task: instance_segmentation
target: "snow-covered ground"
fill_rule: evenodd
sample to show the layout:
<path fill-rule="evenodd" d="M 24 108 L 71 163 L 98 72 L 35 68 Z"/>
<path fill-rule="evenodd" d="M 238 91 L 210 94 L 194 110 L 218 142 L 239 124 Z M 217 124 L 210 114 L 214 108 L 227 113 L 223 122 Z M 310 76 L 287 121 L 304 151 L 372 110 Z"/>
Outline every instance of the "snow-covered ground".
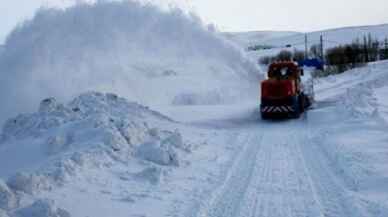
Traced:
<path fill-rule="evenodd" d="M 0 69 L 8 75 L 2 82 L 1 120 L 4 124 L 0 134 L 0 217 L 163 217 L 280 217 L 289 216 L 324 217 L 386 217 L 388 212 L 388 138 L 386 131 L 388 124 L 388 72 L 388 62 L 379 62 L 338 75 L 315 80 L 316 102 L 313 109 L 298 120 L 262 121 L 258 113 L 259 77 L 255 66 L 238 48 L 227 42 L 213 29 L 204 27 L 197 19 L 178 10 L 160 10 L 154 6 L 135 3 L 100 3 L 93 5 L 81 5 L 63 10 L 43 10 L 32 20 L 15 30 L 6 43 L 4 53 L 0 54 Z M 29 112 L 16 115 L 20 110 Z"/>
<path fill-rule="evenodd" d="M 386 129 L 388 118 L 385 95 L 388 91 L 387 72 L 388 62 L 377 62 L 366 67 L 316 81 L 317 104 L 300 120 L 273 122 L 260 121 L 257 112 L 257 102 L 229 105 L 219 105 L 167 106 L 159 109 L 176 121 L 159 113 L 111 94 L 90 93 L 82 95 L 65 106 L 52 99 L 43 101 L 38 112 L 8 120 L 4 128 L 0 150 L 2 184 L 0 205 L 11 216 L 29 216 L 36 211 L 38 216 L 240 216 L 335 216 L 384 217 L 388 210 L 388 154 Z"/>

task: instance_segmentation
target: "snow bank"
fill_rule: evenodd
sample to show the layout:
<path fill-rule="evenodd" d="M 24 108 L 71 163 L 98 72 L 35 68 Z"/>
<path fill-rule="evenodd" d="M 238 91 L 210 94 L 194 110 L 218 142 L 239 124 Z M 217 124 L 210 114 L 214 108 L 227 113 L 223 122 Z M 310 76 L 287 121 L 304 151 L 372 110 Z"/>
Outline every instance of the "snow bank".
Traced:
<path fill-rule="evenodd" d="M 388 84 L 387 80 L 388 76 L 386 72 L 388 65 L 387 60 L 370 64 L 364 67 L 351 70 L 339 75 L 332 76 L 318 80 L 317 91 L 317 95 L 324 106 L 318 106 L 313 110 L 309 112 L 309 123 L 314 122 L 314 129 L 316 132 L 313 141 L 330 160 L 337 173 L 343 180 L 346 185 L 355 191 L 381 195 L 387 195 L 387 157 L 388 150 L 386 144 L 387 138 L 386 131 L 387 123 L 384 117 L 386 114 L 386 91 L 383 91 L 384 97 L 378 91 L 383 90 L 387 90 Z M 325 116 L 325 121 L 320 117 Z"/>
<path fill-rule="evenodd" d="M 31 205 L 27 207 L 21 209 L 16 212 L 12 217 L 70 217 L 70 215 L 67 211 L 60 208 L 57 208 L 54 202 L 50 200 L 37 200 Z"/>
<path fill-rule="evenodd" d="M 248 96 L 256 93 L 257 79 L 256 66 L 245 58 L 243 53 L 221 37 L 212 27 L 205 27 L 198 17 L 175 8 L 163 10 L 154 5 L 135 2 L 111 2 L 99 1 L 94 4 L 81 4 L 65 9 L 40 9 L 32 20 L 27 21 L 14 30 L 8 37 L 4 46 L 4 51 L 0 58 L 0 69 L 2 76 L 0 83 L 0 96 L 2 103 L 0 110 L 0 124 L 6 119 L 21 112 L 31 111 L 35 109 L 35 102 L 47 97 L 52 96 L 61 101 L 67 101 L 76 95 L 88 91 L 114 92 L 143 104 L 169 104 L 182 93 L 202 93 L 206 99 L 206 94 L 215 90 L 229 89 L 239 96 Z M 220 95 L 224 102 L 230 102 L 229 96 Z"/>
<path fill-rule="evenodd" d="M 355 117 L 370 116 L 375 115 L 377 111 L 377 107 L 376 98 L 374 97 L 372 88 L 370 87 L 366 84 L 361 84 L 351 88 L 347 89 L 346 94 L 342 97 L 340 98 L 343 98 L 339 101 L 342 102 L 342 108 L 346 110 L 351 116 Z"/>
<path fill-rule="evenodd" d="M 125 162 L 133 156 L 161 165 L 179 165 L 178 150 L 185 152 L 191 148 L 185 146 L 180 132 L 176 130 L 160 129 L 160 125 L 167 127 L 175 123 L 166 117 L 141 105 L 126 100 L 113 94 L 104 94 L 96 92 L 92 92 L 80 95 L 67 104 L 58 103 L 53 97 L 42 101 L 38 112 L 20 115 L 7 121 L 2 131 L 3 137 L 2 145 L 4 149 L 0 153 L 0 176 L 9 177 L 8 186 L 13 190 L 31 194 L 43 189 L 47 189 L 53 185 L 61 184 L 77 173 L 77 168 L 88 167 L 98 167 L 106 163 Z M 24 153 L 29 153 L 28 158 L 21 157 Z M 14 158 L 7 157 L 11 151 Z M 16 173 L 26 171 L 33 173 Z M 39 169 L 40 173 L 34 174 Z"/>
<path fill-rule="evenodd" d="M 2 209 L 7 210 L 16 207 L 17 202 L 15 194 L 14 194 L 4 181 L 0 179 L 0 210 Z M 0 212 L 0 217 L 1 215 L 1 210 Z"/>
<path fill-rule="evenodd" d="M 6 211 L 12 217 L 38 216 L 43 217 L 65 217 L 69 216 L 67 212 L 56 207 L 52 202 L 45 200 L 36 200 L 45 192 L 49 192 L 67 185 L 77 178 L 90 179 L 87 171 L 107 172 L 111 175 L 112 171 L 105 171 L 113 167 L 127 166 L 132 162 L 141 162 L 141 170 L 124 172 L 130 175 L 128 179 L 141 183 L 159 184 L 163 177 L 165 169 L 170 169 L 180 166 L 181 154 L 190 153 L 191 149 L 190 145 L 185 144 L 180 131 L 176 129 L 177 123 L 162 115 L 144 106 L 127 100 L 114 94 L 105 94 L 97 92 L 89 92 L 75 98 L 65 105 L 53 98 L 48 98 L 42 101 L 37 112 L 29 114 L 22 114 L 7 121 L 2 131 L 3 139 L 0 145 L 0 177 L 5 178 L 6 182 L 0 181 L 0 208 Z"/>
<path fill-rule="evenodd" d="M 4 210 L 0 209 L 0 217 L 10 217 L 8 215 Z"/>

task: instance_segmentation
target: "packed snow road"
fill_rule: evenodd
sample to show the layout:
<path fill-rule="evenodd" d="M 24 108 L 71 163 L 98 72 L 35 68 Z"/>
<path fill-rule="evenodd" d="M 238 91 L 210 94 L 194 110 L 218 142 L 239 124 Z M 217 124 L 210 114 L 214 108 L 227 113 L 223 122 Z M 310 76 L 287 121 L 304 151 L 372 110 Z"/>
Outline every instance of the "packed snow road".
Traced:
<path fill-rule="evenodd" d="M 246 217 L 250 216 L 255 217 L 312 216 L 333 216 L 344 217 L 357 216 L 357 209 L 346 198 L 346 189 L 331 170 L 327 160 L 309 141 L 308 121 L 302 120 L 278 123 L 267 123 L 254 127 L 250 125 L 248 132 L 241 132 L 235 145 L 242 147 L 232 166 L 226 174 L 224 183 L 214 193 L 212 199 L 193 216 L 224 217 Z"/>
<path fill-rule="evenodd" d="M 220 178 L 221 182 L 206 202 L 201 201 L 199 206 L 191 210 L 191 216 L 202 217 L 302 217 L 343 217 L 380 216 L 378 215 L 371 215 L 359 206 L 359 202 L 354 196 L 352 187 L 347 184 L 341 174 L 337 173 L 338 169 L 315 138 L 320 134 L 319 127 L 314 121 L 330 108 L 330 103 L 321 110 L 312 111 L 309 118 L 307 114 L 299 120 L 275 121 L 260 121 L 256 115 L 249 112 L 254 106 L 249 107 L 240 113 L 229 108 L 230 113 L 224 116 L 229 118 L 223 118 L 207 120 L 192 123 L 200 127 L 219 128 L 225 128 L 238 135 L 233 142 L 233 146 L 239 147 L 233 162 Z M 203 109 L 207 114 L 210 109 Z M 216 112 L 208 114 L 213 117 Z"/>

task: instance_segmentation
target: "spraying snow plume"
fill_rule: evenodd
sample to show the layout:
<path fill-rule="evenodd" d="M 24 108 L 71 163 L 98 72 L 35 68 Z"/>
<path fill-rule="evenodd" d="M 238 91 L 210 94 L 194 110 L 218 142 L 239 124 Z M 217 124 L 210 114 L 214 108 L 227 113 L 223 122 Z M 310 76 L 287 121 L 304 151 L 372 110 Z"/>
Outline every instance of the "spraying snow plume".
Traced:
<path fill-rule="evenodd" d="M 3 51 L 0 55 L 0 96 L 2 103 L 0 110 L 0 125 L 7 118 L 20 112 L 27 112 L 35 109 L 40 99 L 52 96 L 65 101 L 85 91 L 115 92 L 129 99 L 138 101 L 145 104 L 169 104 L 184 96 L 193 96 L 196 103 L 206 102 L 219 103 L 249 95 L 250 84 L 257 79 L 255 65 L 247 60 L 239 49 L 221 39 L 213 28 L 204 26 L 199 18 L 175 8 L 165 11 L 154 5 L 135 2 L 98 2 L 94 4 L 80 4 L 64 9 L 40 9 L 33 18 L 17 28 L 8 36 Z"/>

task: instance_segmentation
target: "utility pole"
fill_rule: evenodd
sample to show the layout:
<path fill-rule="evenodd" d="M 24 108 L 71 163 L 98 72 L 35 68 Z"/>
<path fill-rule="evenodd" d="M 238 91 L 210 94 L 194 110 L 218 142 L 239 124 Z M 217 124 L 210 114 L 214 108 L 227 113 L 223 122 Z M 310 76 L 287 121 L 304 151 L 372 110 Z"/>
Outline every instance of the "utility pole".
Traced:
<path fill-rule="evenodd" d="M 384 45 L 385 43 L 385 49 L 387 49 L 388 51 L 388 38 L 385 38 Z"/>
<path fill-rule="evenodd" d="M 322 62 L 324 58 L 324 54 L 323 41 L 323 35 L 320 35 L 320 55 Z"/>
<path fill-rule="evenodd" d="M 305 59 L 308 59 L 308 37 L 306 33 L 305 36 Z"/>
<path fill-rule="evenodd" d="M 384 48 L 383 57 L 384 59 L 388 59 L 388 38 L 385 38 L 384 43 Z"/>

